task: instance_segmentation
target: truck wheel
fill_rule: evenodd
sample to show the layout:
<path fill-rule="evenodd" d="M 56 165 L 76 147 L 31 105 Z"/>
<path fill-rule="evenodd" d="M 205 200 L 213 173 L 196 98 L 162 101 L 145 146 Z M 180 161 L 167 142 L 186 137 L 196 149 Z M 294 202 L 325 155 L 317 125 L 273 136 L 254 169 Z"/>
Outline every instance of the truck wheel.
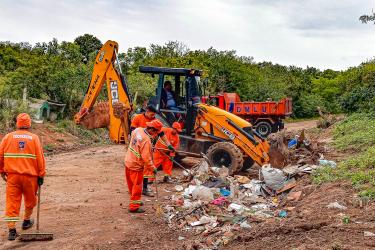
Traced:
<path fill-rule="evenodd" d="M 262 121 L 256 124 L 256 130 L 261 136 L 265 138 L 270 134 L 271 134 L 272 130 L 272 127 L 270 123 L 265 121 Z"/>
<path fill-rule="evenodd" d="M 248 158 L 245 158 L 243 165 L 242 170 L 246 170 L 251 168 L 253 165 L 255 161 L 251 158 L 250 157 L 246 157 Z"/>
<path fill-rule="evenodd" d="M 235 173 L 241 170 L 244 161 L 243 159 L 243 155 L 241 151 L 237 146 L 232 143 L 228 142 L 217 142 L 208 148 L 206 155 L 210 160 L 213 163 L 214 167 L 220 167 L 224 166 L 229 168 L 231 174 Z"/>

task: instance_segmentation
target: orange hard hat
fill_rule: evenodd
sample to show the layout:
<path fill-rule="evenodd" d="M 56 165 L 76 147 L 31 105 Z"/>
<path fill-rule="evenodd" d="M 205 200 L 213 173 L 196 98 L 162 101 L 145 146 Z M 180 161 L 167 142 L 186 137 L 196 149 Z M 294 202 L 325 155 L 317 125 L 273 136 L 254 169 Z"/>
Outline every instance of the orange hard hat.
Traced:
<path fill-rule="evenodd" d="M 172 125 L 172 128 L 176 129 L 178 132 L 182 132 L 182 129 L 180 123 L 176 122 L 175 121 Z"/>
<path fill-rule="evenodd" d="M 16 124 L 17 128 L 30 128 L 31 126 L 31 120 L 30 116 L 26 113 L 22 113 L 17 116 L 17 122 Z"/>
<path fill-rule="evenodd" d="M 157 130 L 158 131 L 160 131 L 162 129 L 163 125 L 159 120 L 155 119 L 155 120 L 150 121 L 152 122 L 146 122 L 146 126 L 149 128 L 153 128 Z"/>

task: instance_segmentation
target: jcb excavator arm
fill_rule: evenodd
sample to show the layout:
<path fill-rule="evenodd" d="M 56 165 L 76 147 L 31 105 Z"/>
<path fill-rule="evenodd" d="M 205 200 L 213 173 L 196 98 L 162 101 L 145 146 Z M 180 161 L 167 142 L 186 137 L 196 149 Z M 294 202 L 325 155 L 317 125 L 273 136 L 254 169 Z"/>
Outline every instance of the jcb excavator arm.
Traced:
<path fill-rule="evenodd" d="M 130 97 L 124 77 L 121 73 L 121 69 L 118 60 L 118 43 L 114 41 L 107 41 L 100 50 L 96 57 L 92 77 L 79 112 L 75 116 L 75 120 L 76 124 L 80 124 L 90 129 L 106 126 L 109 128 L 110 139 L 117 143 L 127 143 L 128 139 L 128 134 L 130 133 L 129 124 L 130 118 L 128 117 L 132 107 Z M 93 107 L 100 92 L 105 82 L 107 86 L 109 113 L 104 109 L 97 108 L 93 113 Z M 118 63 L 118 70 L 115 69 L 115 63 Z M 98 121 L 103 119 L 103 122 Z M 109 124 L 108 121 L 108 115 L 109 117 Z"/>

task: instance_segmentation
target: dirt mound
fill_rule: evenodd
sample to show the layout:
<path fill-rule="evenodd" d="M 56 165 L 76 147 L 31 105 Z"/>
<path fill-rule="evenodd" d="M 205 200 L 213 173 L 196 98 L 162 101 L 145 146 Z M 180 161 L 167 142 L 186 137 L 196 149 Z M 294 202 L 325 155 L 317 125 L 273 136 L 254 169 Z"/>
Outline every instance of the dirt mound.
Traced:
<path fill-rule="evenodd" d="M 110 120 L 110 116 L 109 118 L 110 111 L 108 102 L 98 102 L 93 108 L 93 110 L 83 117 L 81 121 L 81 125 L 88 129 L 105 128 L 109 126 Z"/>
<path fill-rule="evenodd" d="M 319 187 L 301 182 L 294 190 L 302 190 L 302 198 L 297 202 L 286 202 L 281 206 L 291 209 L 286 219 L 280 219 L 274 218 L 262 223 L 260 223 L 247 232 L 239 234 L 237 238 L 237 242 L 231 245 L 232 249 L 247 249 L 251 245 L 252 249 L 372 249 L 375 245 L 375 238 L 363 236 L 365 231 L 374 231 L 375 227 L 374 219 L 375 213 L 375 203 L 361 205 L 358 198 L 354 195 L 354 191 L 349 183 L 332 183 L 323 185 Z M 333 202 L 336 202 L 348 208 L 343 210 L 328 208 L 327 205 Z"/>

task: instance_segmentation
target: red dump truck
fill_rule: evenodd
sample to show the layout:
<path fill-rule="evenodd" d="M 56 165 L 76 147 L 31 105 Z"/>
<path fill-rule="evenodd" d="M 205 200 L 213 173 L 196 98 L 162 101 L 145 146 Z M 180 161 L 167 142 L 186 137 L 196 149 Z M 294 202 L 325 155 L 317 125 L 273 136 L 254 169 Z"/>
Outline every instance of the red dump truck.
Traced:
<path fill-rule="evenodd" d="M 284 128 L 283 118 L 284 119 L 292 114 L 292 98 L 284 98 L 279 101 L 271 101 L 259 102 L 249 101 L 241 102 L 239 95 L 236 93 L 221 93 L 214 96 L 202 96 L 202 103 L 208 103 L 230 112 L 248 121 L 254 125 L 258 133 L 264 137 L 268 136 L 271 133 L 276 132 Z"/>

